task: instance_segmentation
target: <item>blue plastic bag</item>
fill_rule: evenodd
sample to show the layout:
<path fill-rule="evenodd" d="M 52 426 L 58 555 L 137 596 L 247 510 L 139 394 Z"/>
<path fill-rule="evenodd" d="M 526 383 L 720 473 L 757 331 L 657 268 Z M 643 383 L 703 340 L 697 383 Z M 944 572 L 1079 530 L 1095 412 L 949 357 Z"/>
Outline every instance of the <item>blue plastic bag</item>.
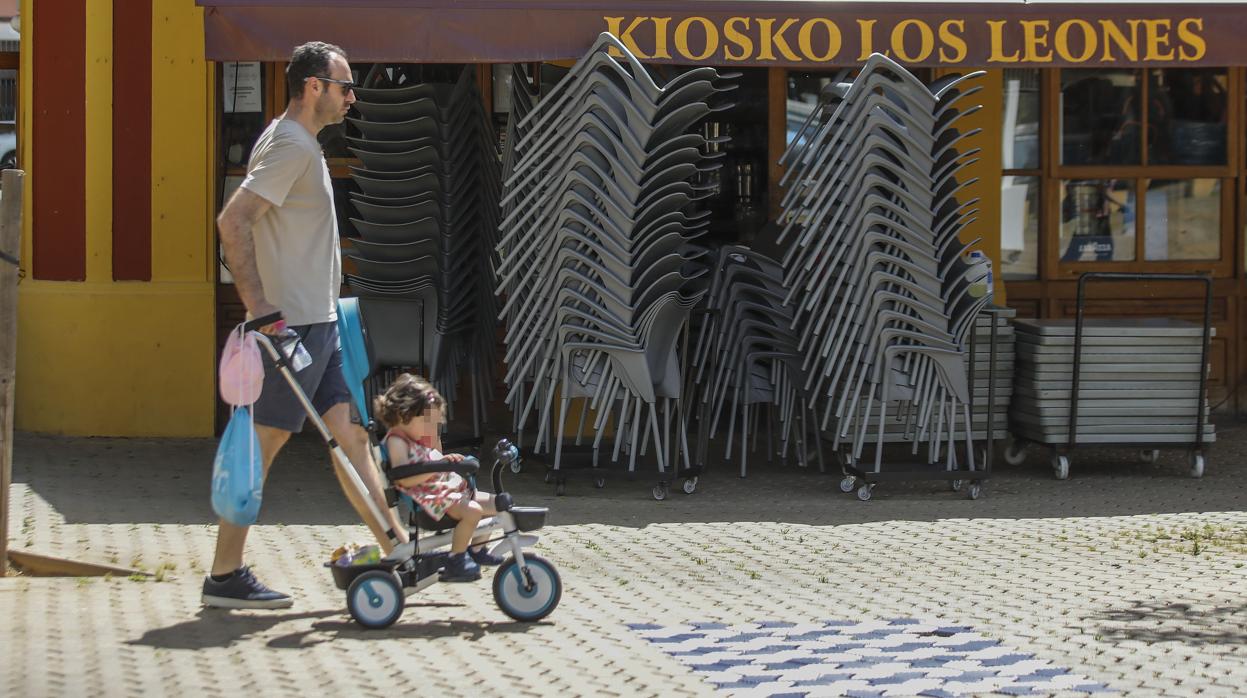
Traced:
<path fill-rule="evenodd" d="M 250 526 L 256 522 L 261 502 L 263 482 L 263 466 L 260 445 L 253 426 L 251 410 L 248 406 L 234 409 L 218 447 L 214 461 L 211 491 L 211 500 L 214 511 L 223 519 L 237 526 Z"/>

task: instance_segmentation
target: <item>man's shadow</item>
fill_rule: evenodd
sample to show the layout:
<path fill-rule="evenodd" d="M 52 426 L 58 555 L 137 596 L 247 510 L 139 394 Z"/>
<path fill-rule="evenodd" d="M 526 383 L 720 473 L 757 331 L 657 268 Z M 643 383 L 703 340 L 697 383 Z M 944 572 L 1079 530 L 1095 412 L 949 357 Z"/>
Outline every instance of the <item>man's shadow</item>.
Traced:
<path fill-rule="evenodd" d="M 493 633 L 527 632 L 536 623 L 444 620 L 421 622 L 416 620 L 421 609 L 462 607 L 462 604 L 430 602 L 426 603 L 408 603 L 405 615 L 412 619 L 404 623 L 403 617 L 391 627 L 381 630 L 367 630 L 357 624 L 341 609 L 301 612 L 268 612 L 253 614 L 243 614 L 221 609 L 200 609 L 194 618 L 165 627 L 148 630 L 139 639 L 131 640 L 126 644 L 168 649 L 195 650 L 213 648 L 227 648 L 275 628 L 281 624 L 307 620 L 313 620 L 311 628 L 282 635 L 269 640 L 265 645 L 277 649 L 301 649 L 337 639 L 374 640 L 401 639 L 434 639 L 459 637 L 476 640 Z"/>

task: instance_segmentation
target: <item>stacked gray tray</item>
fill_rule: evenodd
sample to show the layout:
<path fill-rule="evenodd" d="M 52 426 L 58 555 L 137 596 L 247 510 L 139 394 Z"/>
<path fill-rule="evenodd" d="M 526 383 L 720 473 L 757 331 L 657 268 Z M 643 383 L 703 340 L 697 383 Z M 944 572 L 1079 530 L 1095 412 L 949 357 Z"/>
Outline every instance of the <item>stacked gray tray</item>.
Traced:
<path fill-rule="evenodd" d="M 1201 372 L 1208 368 L 1200 365 L 1204 327 L 1186 321 L 1167 319 L 1086 319 L 1083 328 L 1075 445 L 1102 444 L 1181 448 L 1194 443 Z M 1014 436 L 1029 442 L 1062 446 L 1069 442 L 1069 424 L 1072 390 L 1075 324 L 1074 319 L 1015 320 L 1017 364 L 1009 423 Z M 1205 398 L 1203 408 L 1203 442 L 1215 441 L 1215 431 L 1208 419 L 1208 404 Z M 1068 475 L 1068 462 L 1053 462 L 1060 479 Z M 1011 463 L 1018 452 L 1011 448 Z"/>

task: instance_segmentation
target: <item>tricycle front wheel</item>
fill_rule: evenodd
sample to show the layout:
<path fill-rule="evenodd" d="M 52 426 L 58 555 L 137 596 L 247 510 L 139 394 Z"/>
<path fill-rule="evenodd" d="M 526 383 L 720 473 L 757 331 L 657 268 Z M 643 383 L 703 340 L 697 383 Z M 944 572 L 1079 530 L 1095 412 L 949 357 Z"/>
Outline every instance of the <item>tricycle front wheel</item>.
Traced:
<path fill-rule="evenodd" d="M 523 622 L 534 622 L 547 616 L 556 608 L 561 598 L 561 579 L 555 567 L 546 559 L 533 555 L 524 555 L 528 575 L 522 570 L 514 557 L 507 559 L 498 569 L 493 580 L 493 595 L 500 609 L 513 619 Z"/>

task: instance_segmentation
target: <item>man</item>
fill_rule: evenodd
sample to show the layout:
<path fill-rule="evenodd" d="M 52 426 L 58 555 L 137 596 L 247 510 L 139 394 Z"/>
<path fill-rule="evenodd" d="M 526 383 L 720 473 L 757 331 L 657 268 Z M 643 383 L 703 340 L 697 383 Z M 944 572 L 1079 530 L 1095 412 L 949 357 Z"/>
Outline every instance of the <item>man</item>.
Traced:
<path fill-rule="evenodd" d="M 338 343 L 336 307 L 341 280 L 340 248 L 330 175 L 316 136 L 324 126 L 341 123 L 354 100 L 351 68 L 342 49 L 317 41 L 296 47 L 286 72 L 289 101 L 286 111 L 266 128 L 252 150 L 246 178 L 218 217 L 219 235 L 239 294 L 251 318 L 282 312 L 284 320 L 261 329 L 272 335 L 288 325 L 297 331 L 313 362 L 295 375 L 389 522 L 374 521 L 367 504 L 339 472 L 338 477 L 351 502 L 387 552 L 391 547 L 385 531 L 392 528 L 404 543 L 406 533 L 385 501 L 379 472 L 374 463 L 366 432 L 350 420 L 350 394 L 341 370 L 342 360 Z M 289 596 L 265 587 L 242 562 L 247 529 L 221 520 L 212 572 L 204 581 L 202 603 L 221 608 L 286 608 L 293 603 Z M 253 411 L 265 472 L 292 432 L 300 431 L 307 416 L 290 387 L 266 359 L 263 391 Z"/>

